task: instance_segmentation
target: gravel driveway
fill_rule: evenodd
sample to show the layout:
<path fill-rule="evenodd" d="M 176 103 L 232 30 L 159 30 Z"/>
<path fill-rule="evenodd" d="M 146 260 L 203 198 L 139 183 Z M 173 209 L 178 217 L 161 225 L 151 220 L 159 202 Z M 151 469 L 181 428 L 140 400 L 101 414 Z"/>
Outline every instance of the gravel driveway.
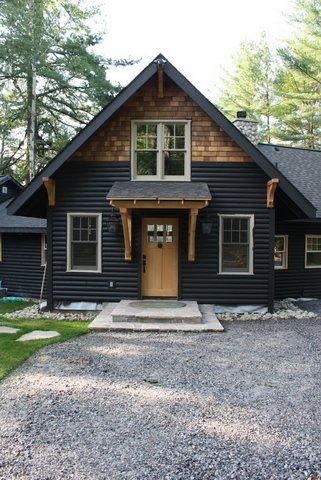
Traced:
<path fill-rule="evenodd" d="M 286 479 L 321 478 L 321 319 L 299 320 L 236 322 L 225 325 L 227 332 L 220 334 L 92 333 L 65 343 L 46 347 L 0 384 L 0 479 L 20 479 L 54 480 L 146 479 Z"/>

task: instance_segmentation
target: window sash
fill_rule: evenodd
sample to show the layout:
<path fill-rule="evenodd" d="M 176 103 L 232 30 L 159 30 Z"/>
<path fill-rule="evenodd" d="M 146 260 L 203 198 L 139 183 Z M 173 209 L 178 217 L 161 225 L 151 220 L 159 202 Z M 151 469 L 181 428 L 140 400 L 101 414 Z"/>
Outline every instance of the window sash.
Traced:
<path fill-rule="evenodd" d="M 67 213 L 67 271 L 80 272 L 87 272 L 101 273 L 101 217 L 103 216 L 99 213 L 75 213 Z M 96 260 L 92 264 L 80 263 L 78 264 L 74 257 L 76 255 L 87 254 L 94 254 Z M 75 226 L 75 219 L 79 217 L 79 224 Z M 83 225 L 83 219 L 87 219 L 87 225 Z M 90 238 L 93 231 L 95 233 L 94 238 Z M 93 217 L 95 220 L 94 225 L 92 221 Z M 76 231 L 78 235 L 74 235 Z"/>
<path fill-rule="evenodd" d="M 220 220 L 219 243 L 219 274 L 248 275 L 253 274 L 253 239 L 254 219 L 254 215 L 238 215 L 229 214 L 225 215 L 219 215 Z M 224 259 L 224 255 L 233 245 L 235 248 L 236 255 L 243 256 L 246 260 L 246 267 L 234 268 L 236 267 L 227 267 L 228 260 Z M 227 220 L 231 220 L 231 228 L 224 228 Z M 245 229 L 242 225 L 242 220 L 247 220 L 247 228 Z M 247 241 L 241 240 L 246 232 L 247 236 Z M 233 224 L 233 220 L 238 222 Z M 230 240 L 226 240 L 229 236 Z"/>
<path fill-rule="evenodd" d="M 321 268 L 321 235 L 312 235 L 310 234 L 305 236 L 305 268 Z M 311 261 L 313 257 L 317 257 L 317 263 L 311 263 Z M 309 243 L 312 244 L 312 248 L 311 249 L 311 245 L 308 248 Z M 317 248 L 313 248 L 315 244 Z"/>
<path fill-rule="evenodd" d="M 288 267 L 288 236 L 286 235 L 275 235 L 274 241 L 274 268 L 277 269 L 287 269 Z M 277 239 L 279 239 L 282 238 L 283 240 L 283 249 L 276 249 L 276 243 Z M 279 255 L 281 260 L 281 264 L 279 265 L 276 264 L 276 258 L 275 258 L 278 254 Z"/>
<path fill-rule="evenodd" d="M 132 120 L 132 178 L 135 180 L 168 180 L 173 181 L 186 180 L 190 180 L 191 158 L 190 120 L 177 119 L 165 120 L 150 120 L 143 119 L 141 120 Z M 137 127 L 142 124 L 146 125 L 151 124 L 157 124 L 157 149 L 147 148 L 137 148 Z M 164 131 L 165 125 L 180 125 L 184 126 L 184 135 L 185 143 L 184 148 L 166 148 L 165 142 L 165 138 L 169 138 Z M 139 175 L 137 172 L 138 156 L 140 152 L 155 152 L 156 156 L 156 173 L 149 175 Z M 175 153 L 177 152 L 183 152 L 184 154 L 183 164 L 184 168 L 184 174 L 180 175 L 170 174 L 165 174 L 165 161 L 166 153 Z M 182 135 L 177 135 L 173 137 L 174 139 L 174 145 L 177 138 L 182 138 Z"/>

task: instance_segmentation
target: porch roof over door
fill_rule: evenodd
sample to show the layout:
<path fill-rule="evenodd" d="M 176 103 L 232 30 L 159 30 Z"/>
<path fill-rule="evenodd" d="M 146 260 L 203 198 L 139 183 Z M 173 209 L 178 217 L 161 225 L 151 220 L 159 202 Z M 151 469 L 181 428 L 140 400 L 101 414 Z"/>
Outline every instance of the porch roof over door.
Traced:
<path fill-rule="evenodd" d="M 207 184 L 202 182 L 148 181 L 130 181 L 128 182 L 115 182 L 111 188 L 107 195 L 107 199 L 111 205 L 119 209 L 121 216 L 123 228 L 125 249 L 125 259 L 130 261 L 132 257 L 131 248 L 131 209 L 189 209 L 188 257 L 189 261 L 195 261 L 195 241 L 196 221 L 199 209 L 206 207 L 212 198 L 210 191 Z"/>
<path fill-rule="evenodd" d="M 115 182 L 111 188 L 107 195 L 107 200 L 185 200 L 208 201 L 212 199 L 210 191 L 207 184 L 203 182 L 165 181 L 130 181 L 126 182 Z"/>

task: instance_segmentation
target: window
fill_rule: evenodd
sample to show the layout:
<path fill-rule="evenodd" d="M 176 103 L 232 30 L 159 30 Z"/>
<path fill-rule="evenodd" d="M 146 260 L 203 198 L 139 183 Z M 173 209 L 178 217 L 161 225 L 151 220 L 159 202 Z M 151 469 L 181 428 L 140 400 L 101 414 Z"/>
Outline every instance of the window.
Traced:
<path fill-rule="evenodd" d="M 47 238 L 45 234 L 42 234 L 41 237 L 41 266 L 45 266 L 47 262 Z"/>
<path fill-rule="evenodd" d="M 305 262 L 305 267 L 308 268 L 321 268 L 321 235 L 306 235 Z"/>
<path fill-rule="evenodd" d="M 277 235 L 276 237 L 275 235 L 274 246 L 274 265 L 275 269 L 287 269 L 288 267 L 288 236 L 286 235 Z"/>
<path fill-rule="evenodd" d="M 72 271 L 101 272 L 101 214 L 73 213 L 69 213 L 67 216 L 67 271 Z"/>
<path fill-rule="evenodd" d="M 2 235 L 0 232 L 0 262 L 4 261 L 3 260 L 3 256 L 2 241 Z"/>
<path fill-rule="evenodd" d="M 253 274 L 253 239 L 254 215 L 220 215 L 220 273 L 227 274 Z"/>
<path fill-rule="evenodd" d="M 190 180 L 190 121 L 184 120 L 162 121 L 150 120 L 132 121 L 132 178 L 136 180 Z"/>
<path fill-rule="evenodd" d="M 2 192 L 3 194 L 7 194 L 8 192 L 8 188 L 5 186 L 2 187 Z"/>

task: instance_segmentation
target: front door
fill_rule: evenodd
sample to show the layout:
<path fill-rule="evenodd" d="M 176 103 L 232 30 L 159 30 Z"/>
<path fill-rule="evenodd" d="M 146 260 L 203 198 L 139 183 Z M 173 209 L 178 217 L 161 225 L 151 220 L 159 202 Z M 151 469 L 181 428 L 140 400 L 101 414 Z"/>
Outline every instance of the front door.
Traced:
<path fill-rule="evenodd" d="M 177 297 L 178 293 L 178 245 L 179 223 L 177 218 L 143 218 L 142 223 L 142 296 L 169 297 Z"/>

